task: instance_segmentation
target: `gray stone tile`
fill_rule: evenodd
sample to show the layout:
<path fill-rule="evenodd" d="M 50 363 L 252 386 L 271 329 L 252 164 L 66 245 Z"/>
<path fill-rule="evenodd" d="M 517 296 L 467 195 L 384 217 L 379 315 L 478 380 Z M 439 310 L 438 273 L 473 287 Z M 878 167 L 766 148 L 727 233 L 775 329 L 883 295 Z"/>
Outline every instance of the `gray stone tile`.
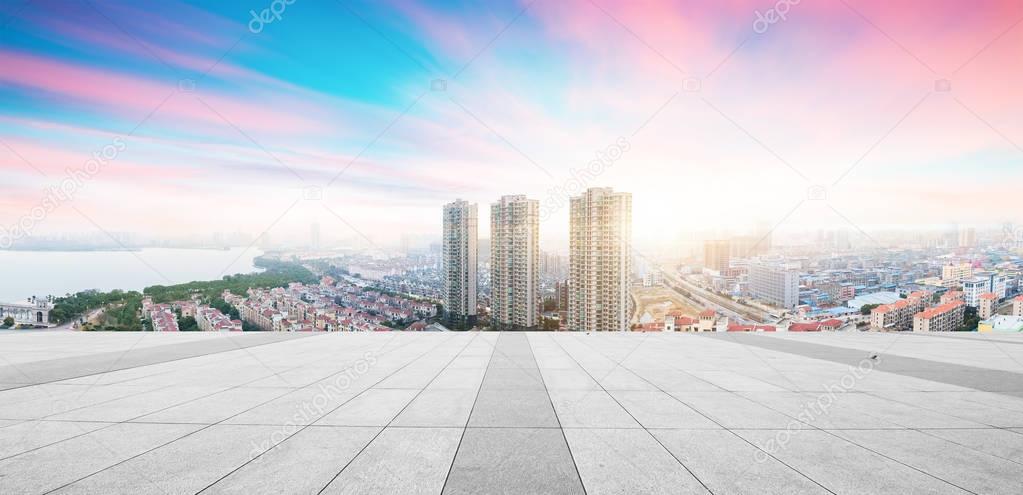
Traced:
<path fill-rule="evenodd" d="M 868 394 L 854 392 L 837 395 L 834 407 L 863 411 L 871 416 L 908 428 L 981 428 L 988 425 L 952 416 L 957 411 L 938 412 Z"/>
<path fill-rule="evenodd" d="M 374 385 L 374 388 L 417 389 L 423 389 L 436 377 L 441 370 L 441 367 L 421 367 L 411 367 L 405 368 L 384 379 L 378 384 Z"/>
<path fill-rule="evenodd" d="M 542 376 L 548 390 L 601 390 L 600 385 L 596 382 L 585 372 L 577 368 L 571 369 L 541 369 Z"/>
<path fill-rule="evenodd" d="M 200 425 L 136 424 L 125 423 L 103 429 L 53 445 L 0 461 L 0 493 L 45 493 L 169 442 L 199 429 Z M 139 472 L 126 475 L 133 479 L 140 479 Z"/>
<path fill-rule="evenodd" d="M 642 428 L 607 392 L 601 390 L 590 390 L 586 391 L 572 390 L 551 390 L 549 394 L 552 401 L 560 423 L 563 428 L 576 427 L 611 428 Z"/>
<path fill-rule="evenodd" d="M 486 368 L 455 368 L 450 367 L 440 372 L 426 389 L 465 389 L 478 390 L 482 384 L 483 378 L 486 372 Z"/>
<path fill-rule="evenodd" d="M 916 431 L 909 430 L 889 431 L 863 430 L 841 430 L 834 433 L 862 446 L 907 464 L 948 482 L 976 493 L 995 494 L 1023 494 L 1023 465 L 974 450 Z"/>
<path fill-rule="evenodd" d="M 736 430 L 735 432 L 801 473 L 835 493 L 953 493 L 962 494 L 963 490 L 825 432 L 817 430 Z"/>
<path fill-rule="evenodd" d="M 700 480 L 715 494 L 789 494 L 828 493 L 826 490 L 804 476 L 775 459 L 765 455 L 756 455 L 758 449 L 729 431 L 717 430 L 662 429 L 650 432 Z"/>
<path fill-rule="evenodd" d="M 645 380 L 635 373 L 625 368 L 618 367 L 594 377 L 607 391 L 652 391 L 657 390 L 655 386 Z"/>
<path fill-rule="evenodd" d="M 361 388 L 334 389 L 316 385 L 308 388 L 300 389 L 239 414 L 226 420 L 226 424 L 287 425 L 308 425 L 325 415 L 361 392 Z"/>
<path fill-rule="evenodd" d="M 484 390 L 480 391 L 469 421 L 469 427 L 558 427 L 558 422 L 547 392 L 531 390 Z"/>
<path fill-rule="evenodd" d="M 419 391 L 402 389 L 370 389 L 341 406 L 333 412 L 323 417 L 317 424 L 339 426 L 385 426 L 414 398 Z"/>
<path fill-rule="evenodd" d="M 49 419 L 76 421 L 97 421 L 116 422 L 125 421 L 191 401 L 201 397 L 222 391 L 222 389 L 199 386 L 180 386 L 160 389 L 156 391 L 133 395 L 123 398 L 50 416 Z"/>
<path fill-rule="evenodd" d="M 98 429 L 111 426 L 111 423 L 87 423 L 44 421 L 26 421 L 4 428 L 0 428 L 0 459 L 4 459 L 24 452 L 88 433 Z"/>
<path fill-rule="evenodd" d="M 872 409 L 863 409 L 840 400 L 841 393 L 785 392 L 740 392 L 739 395 L 764 406 L 801 420 L 809 425 L 823 429 L 864 428 L 871 429 L 900 429 L 905 427 L 890 421 L 881 416 L 872 414 Z"/>
<path fill-rule="evenodd" d="M 56 493 L 150 493 L 154 494 L 177 493 L 196 493 L 219 479 L 271 446 L 271 440 L 280 427 L 260 426 L 214 425 L 76 482 L 61 489 Z"/>
<path fill-rule="evenodd" d="M 575 429 L 565 428 L 565 433 L 574 459 L 587 494 L 636 493 L 656 494 L 709 493 L 687 470 L 646 431 L 633 429 Z"/>
<path fill-rule="evenodd" d="M 485 376 L 481 387 L 485 390 L 545 390 L 545 385 L 537 368 L 529 368 L 513 367 L 501 368 L 489 367 Z"/>
<path fill-rule="evenodd" d="M 979 424 L 1005 428 L 1018 427 L 1023 427 L 1023 411 L 1003 409 L 996 414 L 992 414 L 992 406 L 972 401 L 963 400 L 959 392 L 926 392 L 900 391 L 898 392 L 878 392 L 874 394 L 902 404 L 907 404 L 933 412 L 937 412 L 950 415 L 963 420 L 972 421 Z"/>
<path fill-rule="evenodd" d="M 241 387 L 228 390 L 206 397 L 201 398 L 157 412 L 134 419 L 133 422 L 201 423 L 210 424 L 219 422 L 288 393 L 292 389 L 268 388 L 247 388 Z"/>
<path fill-rule="evenodd" d="M 750 428 L 763 429 L 810 428 L 793 418 L 765 407 L 737 394 L 730 392 L 671 392 L 671 394 L 703 415 L 727 428 Z"/>
<path fill-rule="evenodd" d="M 404 428 L 388 427 L 322 492 L 326 494 L 406 493 L 425 494 L 440 494 L 462 434 L 462 428 Z"/>
<path fill-rule="evenodd" d="M 1023 464 L 1023 434 L 1023 430 L 999 429 L 938 429 L 920 430 L 922 433 L 940 438 L 959 445 L 1018 463 Z"/>
<path fill-rule="evenodd" d="M 332 480 L 337 473 L 357 455 L 372 439 L 380 431 L 380 427 L 332 427 L 312 426 L 301 431 L 266 452 L 210 487 L 204 494 L 316 494 Z"/>
<path fill-rule="evenodd" d="M 421 392 L 393 422 L 393 426 L 461 427 L 465 427 L 477 395 L 477 390 L 461 389 L 445 389 L 437 390 L 429 389 Z"/>
<path fill-rule="evenodd" d="M 551 494 L 582 494 L 583 489 L 561 430 L 555 429 L 491 428 L 471 428 L 466 430 L 444 489 L 444 494 L 479 494 L 483 493 L 526 494 L 544 493 Z"/>
<path fill-rule="evenodd" d="M 637 370 L 635 373 L 641 376 L 655 387 L 667 392 L 722 392 L 721 388 L 684 372 L 673 370 Z"/>
<path fill-rule="evenodd" d="M 722 429 L 720 426 L 669 395 L 659 391 L 612 391 L 611 393 L 632 416 L 645 428 L 681 428 L 704 429 Z"/>

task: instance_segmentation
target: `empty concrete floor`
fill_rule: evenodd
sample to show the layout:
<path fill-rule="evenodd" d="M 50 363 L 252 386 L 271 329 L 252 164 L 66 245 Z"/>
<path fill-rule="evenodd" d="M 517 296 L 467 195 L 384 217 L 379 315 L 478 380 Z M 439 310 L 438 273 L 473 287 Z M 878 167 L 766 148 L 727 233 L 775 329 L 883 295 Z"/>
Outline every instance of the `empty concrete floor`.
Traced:
<path fill-rule="evenodd" d="M 1023 493 L 1023 347 L 1017 335 L 988 340 L 869 334 L 742 335 L 533 333 L 432 333 L 316 334 L 303 338 L 260 335 L 0 333 L 0 493 L 655 493 Z"/>

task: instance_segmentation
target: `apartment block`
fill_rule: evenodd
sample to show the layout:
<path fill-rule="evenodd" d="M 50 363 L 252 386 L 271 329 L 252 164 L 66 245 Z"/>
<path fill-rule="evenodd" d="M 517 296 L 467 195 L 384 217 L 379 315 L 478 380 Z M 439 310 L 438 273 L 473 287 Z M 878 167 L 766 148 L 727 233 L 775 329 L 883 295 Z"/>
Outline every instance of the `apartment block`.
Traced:
<path fill-rule="evenodd" d="M 476 324 L 477 308 L 478 218 L 477 205 L 460 200 L 444 205 L 443 212 L 443 255 L 445 315 L 450 325 L 470 328 Z"/>
<path fill-rule="evenodd" d="M 521 195 L 505 196 L 491 206 L 491 315 L 492 326 L 499 329 L 532 329 L 539 326 L 542 304 L 539 290 L 540 270 L 539 233 L 539 202 Z"/>
<path fill-rule="evenodd" d="M 914 324 L 914 315 L 926 309 L 932 295 L 929 291 L 914 291 L 904 299 L 874 308 L 871 313 L 870 324 L 871 329 L 877 331 L 903 331 L 912 329 Z"/>
<path fill-rule="evenodd" d="M 987 319 L 993 316 L 999 299 L 997 295 L 988 291 L 978 296 L 978 314 L 981 319 Z"/>
<path fill-rule="evenodd" d="M 942 266 L 942 271 L 941 278 L 944 286 L 949 287 L 953 287 L 963 280 L 972 276 L 973 272 L 971 263 L 950 263 Z"/>
<path fill-rule="evenodd" d="M 704 267 L 715 272 L 723 272 L 729 268 L 732 248 L 732 243 L 728 240 L 708 240 L 704 242 Z"/>
<path fill-rule="evenodd" d="M 916 314 L 913 318 L 913 332 L 927 332 L 954 331 L 962 327 L 964 323 L 965 305 L 964 301 L 954 301 L 928 309 Z"/>
<path fill-rule="evenodd" d="M 591 188 L 579 196 L 570 199 L 570 225 L 569 296 L 568 329 L 578 331 L 628 331 L 631 313 L 630 280 L 632 270 L 631 226 L 632 222 L 632 198 L 630 193 L 615 192 L 610 188 Z"/>
<path fill-rule="evenodd" d="M 789 309 L 793 308 L 798 304 L 799 294 L 799 272 L 780 265 L 759 262 L 750 264 L 748 277 L 749 281 L 749 291 L 754 298 L 777 307 Z"/>

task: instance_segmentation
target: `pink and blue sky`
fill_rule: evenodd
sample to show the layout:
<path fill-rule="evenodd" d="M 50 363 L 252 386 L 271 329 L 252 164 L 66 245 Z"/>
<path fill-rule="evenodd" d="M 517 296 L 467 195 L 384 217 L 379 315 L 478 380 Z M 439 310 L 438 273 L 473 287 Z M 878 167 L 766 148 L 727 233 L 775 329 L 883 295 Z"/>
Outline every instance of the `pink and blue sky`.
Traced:
<path fill-rule="evenodd" d="M 563 0 L 455 2 L 295 0 L 254 34 L 251 13 L 275 6 L 271 0 L 199 1 L 14 0 L 0 4 L 0 169 L 0 225 L 15 225 L 71 170 L 82 169 L 93 154 L 120 138 L 125 149 L 35 227 L 37 232 L 133 231 L 152 235 L 178 235 L 199 230 L 306 235 L 310 223 L 319 222 L 326 238 L 367 238 L 383 246 L 405 235 L 438 235 L 441 205 L 458 197 L 480 202 L 482 211 L 501 194 L 525 194 L 545 201 L 600 152 L 624 137 L 630 149 L 589 184 L 633 192 L 636 239 L 668 240 L 695 229 L 742 229 L 755 222 L 800 227 L 894 228 L 1023 220 L 1019 200 L 1023 174 L 1023 3 L 1018 0 L 955 1 Z M 561 208 L 543 222 L 544 245 L 556 249 L 565 237 L 568 213 Z M 827 200 L 807 201 L 811 187 Z M 777 21 L 753 27 L 759 17 Z"/>

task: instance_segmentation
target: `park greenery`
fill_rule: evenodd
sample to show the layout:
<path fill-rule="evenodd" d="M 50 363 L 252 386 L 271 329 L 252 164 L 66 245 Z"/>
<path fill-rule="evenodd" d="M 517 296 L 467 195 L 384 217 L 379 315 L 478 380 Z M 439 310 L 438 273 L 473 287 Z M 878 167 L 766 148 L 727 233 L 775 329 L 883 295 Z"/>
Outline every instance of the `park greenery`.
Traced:
<path fill-rule="evenodd" d="M 91 290 L 54 298 L 54 306 L 50 313 L 51 321 L 58 324 L 66 323 L 82 317 L 92 310 L 99 308 L 105 308 L 95 322 L 83 325 L 82 330 L 138 331 L 151 328 L 148 322 L 141 320 L 140 312 L 143 296 L 150 296 L 155 303 L 165 303 L 180 300 L 187 300 L 197 295 L 200 299 L 235 319 L 239 319 L 238 310 L 222 299 L 221 295 L 225 289 L 242 296 L 250 288 L 265 288 L 284 287 L 293 282 L 311 284 L 317 281 L 317 276 L 298 263 L 260 257 L 253 262 L 257 267 L 264 268 L 263 272 L 248 274 L 227 275 L 219 280 L 191 282 L 167 286 L 161 285 L 146 287 L 143 292 L 115 290 L 107 292 Z M 179 318 L 180 330 L 198 330 L 194 317 Z"/>
<path fill-rule="evenodd" d="M 863 315 L 870 315 L 873 309 L 874 309 L 880 306 L 880 304 L 864 304 L 860 309 L 860 313 Z"/>
<path fill-rule="evenodd" d="M 254 265 L 264 268 L 263 272 L 247 274 L 227 275 L 219 280 L 205 281 L 196 281 L 169 286 L 159 285 L 147 287 L 143 291 L 146 296 L 152 297 L 154 303 L 164 303 L 179 300 L 186 300 L 197 294 L 205 301 L 212 301 L 220 296 L 226 289 L 235 294 L 244 295 L 249 288 L 264 288 L 285 287 L 292 282 L 300 282 L 306 284 L 317 283 L 318 277 L 298 263 L 262 258 L 256 258 Z"/>

